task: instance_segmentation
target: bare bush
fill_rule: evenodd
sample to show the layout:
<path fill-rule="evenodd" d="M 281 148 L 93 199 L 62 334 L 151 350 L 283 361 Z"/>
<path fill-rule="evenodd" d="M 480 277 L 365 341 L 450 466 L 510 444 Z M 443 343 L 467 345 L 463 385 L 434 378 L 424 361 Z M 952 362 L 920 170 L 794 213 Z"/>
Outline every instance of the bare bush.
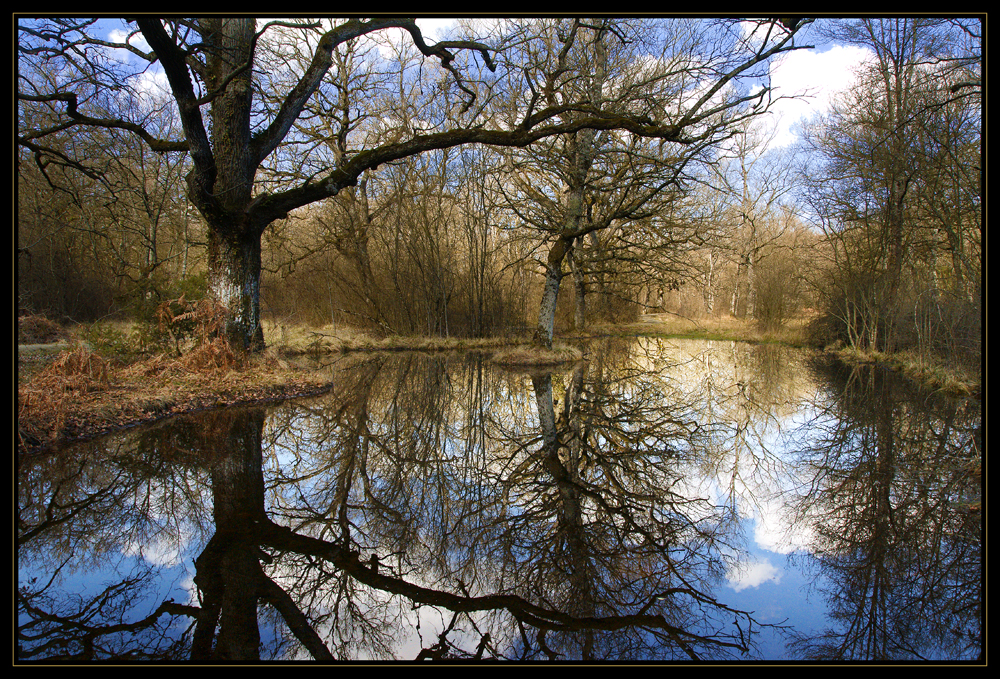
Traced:
<path fill-rule="evenodd" d="M 35 314 L 18 317 L 18 344 L 31 344 L 52 343 L 66 338 L 66 333 L 59 324 L 43 316 Z"/>

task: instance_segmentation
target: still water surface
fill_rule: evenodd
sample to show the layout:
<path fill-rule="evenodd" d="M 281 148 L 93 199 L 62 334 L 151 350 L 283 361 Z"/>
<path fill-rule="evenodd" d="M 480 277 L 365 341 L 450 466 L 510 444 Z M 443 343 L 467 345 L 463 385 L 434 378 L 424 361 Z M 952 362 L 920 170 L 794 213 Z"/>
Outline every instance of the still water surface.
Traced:
<path fill-rule="evenodd" d="M 355 355 L 321 366 L 335 385 L 328 394 L 264 408 L 215 410 L 18 461 L 18 659 L 255 659 L 421 660 L 450 659 L 667 661 L 710 660 L 977 660 L 982 650 L 981 403 L 933 396 L 878 368 L 848 370 L 792 349 L 738 343 L 672 340 L 614 340 L 586 345 L 587 361 L 567 369 L 529 372 L 501 369 L 480 355 Z"/>

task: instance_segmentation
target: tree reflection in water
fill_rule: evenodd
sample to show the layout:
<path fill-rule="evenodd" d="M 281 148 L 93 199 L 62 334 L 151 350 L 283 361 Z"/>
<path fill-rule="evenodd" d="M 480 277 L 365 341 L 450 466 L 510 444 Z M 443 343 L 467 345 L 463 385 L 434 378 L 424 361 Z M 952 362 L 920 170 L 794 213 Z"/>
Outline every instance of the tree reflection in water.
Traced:
<path fill-rule="evenodd" d="M 982 422 L 979 401 L 953 399 L 921 393 L 905 380 L 871 364 L 850 370 L 835 365 L 817 364 L 831 393 L 824 408 L 807 428 L 809 441 L 800 448 L 802 468 L 811 470 L 799 501 L 800 511 L 817 529 L 809 560 L 825 577 L 831 627 L 818 635 L 797 638 L 794 647 L 799 658 L 814 660 L 870 660 L 983 659 L 983 599 L 981 489 Z"/>
<path fill-rule="evenodd" d="M 265 409 L 222 410 L 62 452 L 35 455 L 19 464 L 19 659 L 335 659 L 678 660 L 751 658 L 757 621 L 715 595 L 740 542 L 733 501 L 711 501 L 691 491 L 690 477 L 719 465 L 719 429 L 707 414 L 706 397 L 683 390 L 661 359 L 655 367 L 623 343 L 566 372 L 505 373 L 476 357 L 373 356 L 334 366 L 334 389 L 325 396 Z M 975 558 L 972 528 L 952 518 L 927 533 L 917 518 L 942 507 L 939 490 L 957 498 L 961 481 L 931 475 L 928 466 L 904 511 L 897 501 L 889 526 L 927 549 L 904 551 L 911 572 L 950 565 L 937 600 L 969 583 Z M 757 430 L 749 402 L 761 385 L 751 378 L 728 391 L 740 406 L 731 441 Z M 872 520 L 830 510 L 820 562 L 825 570 L 842 552 L 833 535 L 851 536 L 848 520 Z M 829 441 L 807 448 L 803 458 L 816 469 L 840 469 L 844 462 Z M 178 578 L 167 570 L 185 562 L 194 566 L 194 578 L 170 596 L 158 582 Z M 837 491 L 818 481 L 802 502 L 824 506 Z M 71 588 L 72 572 L 101 571 L 102 585 Z M 772 362 L 768 406 L 756 406 L 766 420 L 778 409 Z M 798 641 L 804 655 L 822 655 L 830 639 Z M 935 430 L 942 451 L 961 426 L 956 411 L 952 433 Z M 173 559 L 151 559 L 156 545 L 175 544 Z M 956 617 L 979 599 L 953 603 Z M 122 558 L 121 576 L 102 563 Z M 726 405 L 720 386 L 707 403 Z M 144 545 L 143 558 L 122 559 Z M 814 456 L 821 448 L 832 452 L 820 462 Z M 932 541 L 948 547 L 930 554 Z"/>

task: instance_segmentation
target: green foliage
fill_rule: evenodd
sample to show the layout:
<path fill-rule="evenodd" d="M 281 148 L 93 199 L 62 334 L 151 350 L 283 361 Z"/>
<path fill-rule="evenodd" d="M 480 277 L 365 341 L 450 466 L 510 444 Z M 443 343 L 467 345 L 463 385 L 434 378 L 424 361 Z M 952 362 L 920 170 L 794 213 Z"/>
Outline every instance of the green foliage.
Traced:
<path fill-rule="evenodd" d="M 205 275 L 197 275 L 182 280 L 170 286 L 169 291 L 177 293 L 177 297 L 165 301 L 148 299 L 139 304 L 133 321 L 100 321 L 83 327 L 78 334 L 96 353 L 107 359 L 126 365 L 152 353 L 168 351 L 180 353 L 182 347 L 201 337 L 204 330 L 206 314 L 196 314 L 199 302 L 187 302 L 187 294 L 205 295 L 206 281 Z"/>
<path fill-rule="evenodd" d="M 144 285 L 132 291 L 128 298 L 121 300 L 127 307 L 134 310 L 134 316 L 137 321 L 149 324 L 158 324 L 158 309 L 165 300 L 175 300 L 183 297 L 189 300 L 203 299 L 207 291 L 207 277 L 205 273 L 200 273 L 177 280 L 171 280 L 163 276 L 148 278 Z"/>
<path fill-rule="evenodd" d="M 172 283 L 154 295 L 147 294 L 138 304 L 136 319 L 138 323 L 136 330 L 138 343 L 148 351 L 163 351 L 168 350 L 180 353 L 181 344 L 195 337 L 195 322 L 189 317 L 182 316 L 191 311 L 186 300 L 204 298 L 207 288 L 207 278 L 205 274 L 196 274 Z"/>
<path fill-rule="evenodd" d="M 141 327 L 114 321 L 108 322 L 98 322 L 83 327 L 78 334 L 89 346 L 91 350 L 107 360 L 123 364 L 132 363 L 145 353 Z"/>
<path fill-rule="evenodd" d="M 168 297 L 173 298 L 185 297 L 188 299 L 200 299 L 206 296 L 208 288 L 207 274 L 203 272 L 198 274 L 188 276 L 175 283 L 169 291 Z"/>

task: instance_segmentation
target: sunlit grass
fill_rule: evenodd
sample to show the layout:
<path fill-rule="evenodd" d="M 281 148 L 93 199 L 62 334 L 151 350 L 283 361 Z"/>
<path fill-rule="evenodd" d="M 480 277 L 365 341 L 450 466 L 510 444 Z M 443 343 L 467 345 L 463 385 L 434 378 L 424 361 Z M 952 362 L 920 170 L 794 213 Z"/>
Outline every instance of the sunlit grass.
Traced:
<path fill-rule="evenodd" d="M 220 339 L 186 347 L 180 356 L 176 351 L 151 352 L 142 345 L 144 335 L 134 323 L 109 322 L 67 329 L 56 354 L 32 350 L 18 353 L 18 429 L 23 447 L 84 435 L 190 409 L 297 396 L 326 388 L 324 377 L 283 357 L 310 354 L 399 351 L 484 351 L 496 365 L 522 369 L 572 363 L 583 358 L 581 350 L 566 341 L 595 336 L 641 336 L 780 343 L 796 346 L 806 346 L 805 319 L 795 319 L 776 331 L 764 331 L 751 323 L 727 317 L 696 320 L 656 313 L 629 325 L 596 325 L 586 332 L 567 334 L 548 351 L 532 345 L 527 338 L 503 337 L 478 339 L 398 336 L 377 337 L 346 325 L 315 327 L 282 325 L 265 320 L 264 329 L 268 348 L 262 355 L 236 357 Z M 846 363 L 878 362 L 904 374 L 930 389 L 961 395 L 980 393 L 980 376 L 958 367 L 904 353 L 890 355 L 841 347 L 827 351 Z"/>
<path fill-rule="evenodd" d="M 843 362 L 850 364 L 879 363 L 908 377 L 928 389 L 959 396 L 967 396 L 975 393 L 981 389 L 981 377 L 958 364 L 947 364 L 939 359 L 929 359 L 907 352 L 889 353 L 877 351 L 860 350 L 853 347 L 843 347 L 829 351 Z"/>
<path fill-rule="evenodd" d="M 554 365 L 574 362 L 583 359 L 583 353 L 578 347 L 556 344 L 550 349 L 525 344 L 495 352 L 490 359 L 494 363 L 509 366 L 535 366 Z"/>
<path fill-rule="evenodd" d="M 515 338 L 501 337 L 476 338 L 409 336 L 393 335 L 385 337 L 377 337 L 352 327 L 340 324 L 317 327 L 295 326 L 282 326 L 264 321 L 265 341 L 279 353 L 284 355 L 317 354 L 357 351 L 436 351 L 459 350 L 488 350 L 515 345 L 521 340 Z"/>
<path fill-rule="evenodd" d="M 762 343 L 780 343 L 792 346 L 804 346 L 808 343 L 805 329 L 810 317 L 799 317 L 791 319 L 777 329 L 765 329 L 752 322 L 728 316 L 715 316 L 703 318 L 690 318 L 673 314 L 663 313 L 641 316 L 638 322 L 628 324 L 595 326 L 593 334 L 635 335 L 671 338 L 740 341 Z"/>

